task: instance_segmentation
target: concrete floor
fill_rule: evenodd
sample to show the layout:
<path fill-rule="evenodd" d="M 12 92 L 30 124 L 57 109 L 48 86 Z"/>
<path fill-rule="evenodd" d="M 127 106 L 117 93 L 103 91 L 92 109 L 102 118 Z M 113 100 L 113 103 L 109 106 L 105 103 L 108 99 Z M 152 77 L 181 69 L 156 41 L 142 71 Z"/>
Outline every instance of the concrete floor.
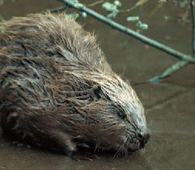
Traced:
<path fill-rule="evenodd" d="M 188 65 L 161 83 L 156 85 L 147 84 L 133 85 L 147 79 L 161 72 L 166 68 L 177 61 L 173 58 L 155 49 L 148 47 L 141 43 L 116 31 L 112 30 L 108 27 L 90 18 L 80 21 L 85 24 L 85 29 L 96 32 L 98 40 L 110 63 L 114 70 L 124 78 L 129 80 L 136 90 L 145 107 L 148 124 L 152 132 L 152 137 L 146 147 L 142 150 L 126 157 L 112 159 L 112 156 L 101 155 L 92 161 L 74 161 L 63 155 L 57 155 L 52 153 L 34 150 L 16 146 L 4 141 L 4 139 L 0 138 L 0 170 L 36 170 L 34 169 L 47 170 L 81 169 L 122 170 L 128 169 L 135 170 L 194 170 L 195 164 L 195 65 Z M 185 24 L 175 20 L 176 14 L 184 12 L 173 6 L 170 2 L 155 15 L 150 18 L 146 15 L 151 10 L 152 4 L 147 4 L 141 15 L 145 16 L 144 21 L 148 23 L 151 28 L 145 34 L 184 52 L 190 53 L 191 33 L 190 23 Z M 14 4 L 8 3 L 3 7 L 0 7 L 0 14 L 7 18 L 17 15 L 23 15 L 30 12 L 38 12 L 42 10 L 57 6 L 50 1 L 49 6 L 46 0 L 41 0 L 39 6 L 37 1 L 32 1 L 17 0 Z M 170 21 L 166 22 L 162 18 L 166 15 L 174 16 Z M 32 8 L 28 7 L 30 2 L 33 2 Z M 123 15 L 118 19 L 122 22 Z M 23 4 L 25 8 L 20 8 Z"/>

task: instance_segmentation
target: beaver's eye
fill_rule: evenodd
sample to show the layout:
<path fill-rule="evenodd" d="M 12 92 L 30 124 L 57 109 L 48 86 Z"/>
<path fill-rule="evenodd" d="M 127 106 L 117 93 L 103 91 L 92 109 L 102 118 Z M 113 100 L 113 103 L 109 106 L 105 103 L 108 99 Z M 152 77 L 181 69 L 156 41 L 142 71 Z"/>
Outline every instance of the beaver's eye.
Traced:
<path fill-rule="evenodd" d="M 120 119 L 125 119 L 126 117 L 126 115 L 124 111 L 118 111 L 117 113 L 118 117 L 122 118 Z"/>
<path fill-rule="evenodd" d="M 97 98 L 95 99 L 100 99 L 101 97 L 101 87 L 99 86 L 95 86 L 93 90 L 94 94 L 94 96 Z"/>
<path fill-rule="evenodd" d="M 99 85 L 94 87 L 93 86 L 93 91 L 94 97 L 98 100 L 101 98 L 106 100 L 111 101 L 110 97 L 106 94 L 103 94 L 101 87 Z"/>

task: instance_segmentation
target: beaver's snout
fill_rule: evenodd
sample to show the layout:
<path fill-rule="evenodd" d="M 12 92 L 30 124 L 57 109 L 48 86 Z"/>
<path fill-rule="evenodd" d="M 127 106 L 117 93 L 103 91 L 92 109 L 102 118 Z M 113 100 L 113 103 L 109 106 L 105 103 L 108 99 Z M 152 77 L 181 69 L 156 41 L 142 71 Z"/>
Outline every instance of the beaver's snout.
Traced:
<path fill-rule="evenodd" d="M 148 141 L 150 137 L 150 133 L 148 129 L 146 132 L 142 133 L 138 133 L 137 137 L 138 135 L 138 139 L 140 143 L 140 150 L 142 147 L 143 149 L 145 145 Z"/>

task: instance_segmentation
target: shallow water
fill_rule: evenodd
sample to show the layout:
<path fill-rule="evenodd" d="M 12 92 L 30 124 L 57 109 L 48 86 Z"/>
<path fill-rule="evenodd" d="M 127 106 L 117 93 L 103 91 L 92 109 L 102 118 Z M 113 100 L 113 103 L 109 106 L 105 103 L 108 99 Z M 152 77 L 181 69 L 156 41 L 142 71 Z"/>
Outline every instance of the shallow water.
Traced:
<path fill-rule="evenodd" d="M 57 154 L 20 147 L 16 147 L 0 138 L 0 170 L 19 170 L 23 169 L 28 170 L 34 169 L 49 170 L 76 169 L 80 170 L 85 169 L 98 169 L 105 170 L 109 169 L 116 170 L 120 169 L 143 170 L 185 170 L 193 170 L 195 166 L 195 77 L 195 69 L 194 65 L 188 65 L 158 85 L 143 84 L 134 86 L 144 105 L 145 105 L 148 124 L 152 132 L 152 136 L 146 147 L 142 150 L 126 157 L 119 158 L 106 155 L 101 155 L 92 161 L 74 161 L 63 155 L 55 155 Z M 176 62 L 176 60 L 162 52 L 147 46 L 130 37 L 112 29 L 89 17 L 80 21 L 84 26 L 84 28 L 95 33 L 101 46 L 114 70 L 124 78 L 129 80 L 133 84 L 141 82 L 161 72 L 166 68 Z M 189 23 L 180 22 L 176 19 L 183 14 L 184 10 L 176 7 L 170 2 L 159 10 L 155 15 L 149 16 L 155 5 L 155 1 L 151 1 L 143 7 L 141 14 L 143 21 L 149 24 L 149 30 L 144 32 L 145 35 L 154 38 L 175 48 L 181 51 L 189 54 L 191 51 L 191 28 Z M 14 3 L 8 0 L 3 6 L 0 6 L 0 15 L 7 19 L 13 16 L 23 16 L 29 13 L 43 11 L 49 8 L 57 7 L 60 4 L 50 0 L 18 0 Z M 122 1 L 127 6 L 131 6 L 135 1 L 127 1 Z M 126 13 L 117 18 L 122 23 L 124 23 L 123 19 Z M 140 10 L 135 10 L 130 15 L 137 15 Z M 164 20 L 164 16 L 173 16 L 167 21 Z"/>

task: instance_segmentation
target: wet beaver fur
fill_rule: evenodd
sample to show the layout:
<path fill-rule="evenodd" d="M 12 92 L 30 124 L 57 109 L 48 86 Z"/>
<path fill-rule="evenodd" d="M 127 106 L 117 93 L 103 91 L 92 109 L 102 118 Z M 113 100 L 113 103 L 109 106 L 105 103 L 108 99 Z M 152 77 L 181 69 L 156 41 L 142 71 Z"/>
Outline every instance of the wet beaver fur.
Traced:
<path fill-rule="evenodd" d="M 119 76 L 114 73 L 106 61 L 103 53 L 97 44 L 93 35 L 83 30 L 82 27 L 73 20 L 63 15 L 53 15 L 48 13 L 46 14 L 33 14 L 26 17 L 16 17 L 8 21 L 5 21 L 0 24 L 0 116 L 1 126 L 4 134 L 12 139 L 21 141 L 31 145 L 46 148 L 53 150 L 58 149 L 69 155 L 71 155 L 77 151 L 78 146 L 92 144 L 97 148 L 126 153 L 143 148 L 149 137 L 146 125 L 143 106 L 131 86 L 122 80 Z"/>

